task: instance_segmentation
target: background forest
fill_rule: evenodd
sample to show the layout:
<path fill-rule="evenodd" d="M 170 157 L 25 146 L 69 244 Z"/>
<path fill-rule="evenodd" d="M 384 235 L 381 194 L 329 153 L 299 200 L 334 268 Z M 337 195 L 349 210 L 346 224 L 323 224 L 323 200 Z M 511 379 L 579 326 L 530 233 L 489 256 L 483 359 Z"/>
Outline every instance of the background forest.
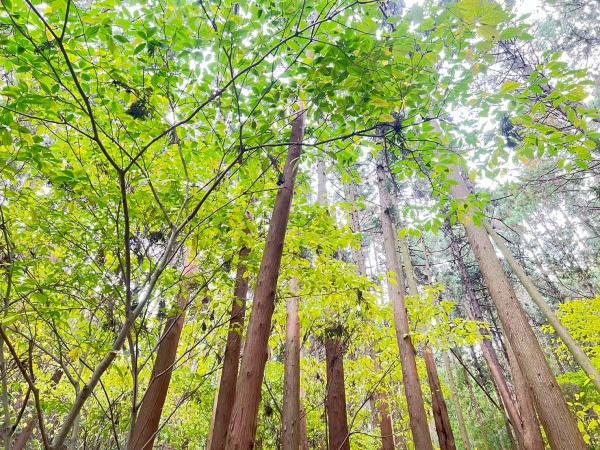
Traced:
<path fill-rule="evenodd" d="M 564 449 L 600 448 L 600 4 L 598 0 L 513 1 L 257 0 L 242 2 L 227 0 L 0 0 L 0 447 L 7 449 L 213 449 Z"/>

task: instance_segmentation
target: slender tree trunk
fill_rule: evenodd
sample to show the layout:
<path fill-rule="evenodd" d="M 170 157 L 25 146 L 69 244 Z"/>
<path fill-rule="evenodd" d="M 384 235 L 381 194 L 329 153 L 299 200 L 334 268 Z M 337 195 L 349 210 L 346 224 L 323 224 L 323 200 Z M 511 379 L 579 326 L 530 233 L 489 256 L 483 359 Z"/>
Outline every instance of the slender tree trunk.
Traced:
<path fill-rule="evenodd" d="M 379 426 L 381 438 L 381 446 L 382 450 L 394 450 L 394 439 L 392 421 L 389 411 L 387 396 L 383 393 L 373 394 L 371 402 L 373 429 L 375 429 Z M 363 243 L 361 238 L 361 244 L 359 248 L 354 251 L 354 258 L 356 262 L 358 270 L 358 274 L 365 277 L 367 276 L 366 265 Z M 350 214 L 352 232 L 360 233 L 360 220 L 357 209 L 353 209 Z M 351 184 L 348 190 L 347 195 L 349 202 L 355 203 L 358 199 L 356 192 L 356 184 Z M 369 347 L 368 353 L 373 362 L 376 371 L 380 370 L 375 354 L 372 347 Z"/>
<path fill-rule="evenodd" d="M 436 427 L 436 431 L 438 438 L 441 450 L 455 450 L 456 447 L 450 421 L 446 404 L 442 392 L 441 384 L 438 375 L 434 357 L 430 347 L 427 345 L 423 347 L 423 353 L 426 365 L 428 379 L 432 395 L 432 408 Z"/>
<path fill-rule="evenodd" d="M 185 287 L 178 295 L 178 306 L 180 310 L 177 315 L 167 320 L 158 348 L 149 384 L 139 409 L 128 444 L 128 450 L 151 450 L 158 431 L 163 408 L 167 395 L 171 377 L 177 354 L 178 346 L 185 319 L 185 309 L 188 301 Z"/>
<path fill-rule="evenodd" d="M 396 233 L 391 214 L 392 205 L 387 185 L 387 178 L 381 155 L 377 163 L 377 174 L 385 255 L 388 274 L 388 294 L 393 306 L 396 334 L 402 367 L 403 383 L 408 406 L 409 419 L 414 443 L 419 450 L 432 450 L 433 446 L 429 432 L 427 419 L 420 382 L 417 370 L 415 350 L 411 338 L 407 311 L 404 299 L 404 281 L 396 252 Z M 389 278 L 390 273 L 395 279 Z"/>
<path fill-rule="evenodd" d="M 225 448 L 226 437 L 235 398 L 235 392 L 237 380 L 245 317 L 247 290 L 248 292 L 248 282 L 246 260 L 250 252 L 249 248 L 243 247 L 240 251 L 235 283 L 234 294 L 231 310 L 228 335 L 224 354 L 222 371 L 213 418 L 212 429 L 208 445 L 208 450 L 221 450 Z"/>
<path fill-rule="evenodd" d="M 435 363 L 435 359 L 430 346 L 426 343 L 423 347 L 423 351 L 429 384 L 432 395 L 432 409 L 435 423 L 436 431 L 441 450 L 455 450 L 455 445 L 454 438 L 449 419 L 447 407 L 441 390 L 441 386 Z M 417 282 L 415 277 L 409 248 L 405 239 L 400 239 L 400 247 L 404 271 L 411 296 L 418 296 Z M 429 273 L 429 281 L 432 282 L 432 275 Z"/>
<path fill-rule="evenodd" d="M 521 413 L 520 408 L 526 412 L 533 410 L 533 403 L 531 397 L 521 396 L 518 407 L 512 396 L 498 357 L 490 339 L 488 330 L 482 327 L 478 330 L 484 338 L 480 345 L 485 361 L 488 366 L 493 383 L 497 391 L 522 448 L 539 450 L 544 448 L 544 444 L 535 415 Z M 465 263 L 460 250 L 460 245 L 448 221 L 446 221 L 445 231 L 450 241 L 450 245 L 455 264 L 458 269 L 466 295 L 466 311 L 470 319 L 480 322 L 484 322 L 484 316 L 478 301 Z M 518 384 L 518 391 L 522 392 L 528 386 L 519 384 L 524 382 L 523 378 L 515 377 L 515 384 Z"/>
<path fill-rule="evenodd" d="M 300 428 L 300 329 L 299 310 L 298 281 L 295 277 L 290 280 L 290 287 L 291 295 L 287 302 L 286 308 L 287 310 L 286 333 L 285 356 L 284 389 L 282 423 L 282 450 L 299 450 L 301 441 Z"/>
<path fill-rule="evenodd" d="M 576 421 L 569 409 L 562 393 L 534 333 L 494 250 L 485 229 L 475 225 L 470 217 L 462 220 L 470 243 L 491 296 L 495 304 L 506 335 L 516 356 L 518 364 L 533 392 L 539 416 L 553 449 L 585 449 L 586 445 L 578 429 Z M 459 200 L 467 200 L 469 191 L 457 168 L 453 169 L 452 178 L 456 183 L 452 188 L 453 196 Z"/>
<path fill-rule="evenodd" d="M 459 429 L 462 440 L 465 450 L 471 450 L 471 445 L 467 430 L 465 421 L 459 399 L 458 391 L 452 370 L 453 370 L 448 355 L 444 352 L 443 357 L 444 366 L 447 376 L 451 394 L 451 398 L 456 412 Z"/>
<path fill-rule="evenodd" d="M 304 110 L 297 115 L 292 124 L 291 141 L 284 170 L 283 184 L 277 195 L 269 227 L 268 235 L 258 276 L 251 317 L 249 323 L 246 342 L 236 389 L 236 395 L 225 448 L 229 450 L 247 450 L 253 448 L 257 424 L 257 418 L 265 367 L 268 355 L 268 343 L 274 306 L 274 300 L 288 221 L 304 134 Z"/>
<path fill-rule="evenodd" d="M 304 406 L 304 402 L 305 396 L 304 391 L 300 388 L 300 450 L 309 450 L 307 418 L 306 410 Z"/>
<path fill-rule="evenodd" d="M 330 336 L 326 337 L 325 342 L 326 360 L 327 380 L 326 407 L 328 423 L 328 438 L 330 450 L 350 450 L 350 445 L 347 418 L 344 376 L 344 366 L 343 362 L 344 346 L 340 337 L 341 328 L 329 330 Z"/>
<path fill-rule="evenodd" d="M 569 350 L 575 360 L 585 372 L 594 384 L 599 392 L 600 390 L 600 372 L 573 338 L 568 331 L 560 321 L 550 306 L 549 306 L 532 281 L 525 272 L 502 239 L 493 229 L 489 224 L 485 223 L 485 227 L 494 242 L 508 262 L 511 268 L 525 288 L 532 299 L 540 309 L 548 321 Z"/>
<path fill-rule="evenodd" d="M 344 330 L 340 323 L 329 328 L 326 332 L 324 342 L 326 357 L 327 386 L 325 403 L 328 423 L 328 441 L 330 450 L 350 449 L 349 433 L 347 419 L 344 370 L 344 354 L 345 350 L 343 340 Z M 317 171 L 318 188 L 317 193 L 317 201 L 322 207 L 327 208 L 328 204 L 327 196 L 326 167 L 324 159 L 319 157 Z"/>

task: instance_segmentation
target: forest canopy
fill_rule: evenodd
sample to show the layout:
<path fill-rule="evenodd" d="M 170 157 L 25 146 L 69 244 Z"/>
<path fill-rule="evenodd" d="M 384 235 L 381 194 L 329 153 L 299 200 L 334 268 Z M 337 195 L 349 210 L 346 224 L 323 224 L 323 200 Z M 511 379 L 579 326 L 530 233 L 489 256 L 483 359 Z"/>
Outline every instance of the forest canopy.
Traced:
<path fill-rule="evenodd" d="M 0 446 L 5 449 L 76 450 L 418 449 L 600 449 L 600 5 L 599 0 L 253 0 L 246 2 L 223 0 L 0 0 Z"/>

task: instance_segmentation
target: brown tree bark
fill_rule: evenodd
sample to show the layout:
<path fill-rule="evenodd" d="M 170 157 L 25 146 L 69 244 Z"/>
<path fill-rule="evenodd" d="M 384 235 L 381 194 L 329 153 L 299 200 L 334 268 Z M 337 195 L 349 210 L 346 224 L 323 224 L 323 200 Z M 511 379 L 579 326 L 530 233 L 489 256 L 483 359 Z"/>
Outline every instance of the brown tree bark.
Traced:
<path fill-rule="evenodd" d="M 509 358 L 508 359 L 510 370 L 513 376 L 513 381 L 517 407 L 521 419 L 520 430 L 522 433 L 522 442 L 519 438 L 519 443 L 522 448 L 527 449 L 543 450 L 545 447 L 540 431 L 539 423 L 536 415 L 533 397 L 531 393 L 530 387 L 525 378 L 513 352 L 510 343 L 506 342 L 507 349 Z"/>
<path fill-rule="evenodd" d="M 513 398 L 496 352 L 494 348 L 487 329 L 482 327 L 478 330 L 484 338 L 480 345 L 484 358 L 489 369 L 492 381 L 499 395 L 518 440 L 521 448 L 534 450 L 543 450 L 544 446 L 537 419 L 534 414 L 529 413 L 534 410 L 531 396 L 523 395 L 519 396 L 519 405 L 516 404 Z M 457 237 L 453 232 L 450 224 L 447 220 L 444 227 L 446 234 L 450 241 L 450 246 L 454 261 L 459 273 L 465 292 L 467 314 L 470 319 L 483 323 L 484 319 L 483 313 L 477 299 L 473 285 L 460 250 L 460 244 Z M 527 390 L 527 385 L 522 385 L 524 378 L 513 375 L 517 391 L 522 393 Z"/>
<path fill-rule="evenodd" d="M 345 350 L 343 340 L 344 329 L 340 323 L 330 327 L 325 333 L 324 342 L 326 357 L 326 365 L 327 385 L 325 406 L 327 415 L 329 449 L 340 449 L 349 450 L 350 446 L 347 418 L 345 389 L 344 366 L 344 354 Z M 326 167 L 324 159 L 319 157 L 317 171 L 317 201 L 322 207 L 327 208 L 328 204 L 327 196 Z"/>
<path fill-rule="evenodd" d="M 208 450 L 221 450 L 225 448 L 226 437 L 234 402 L 243 334 L 248 286 L 247 268 L 245 262 L 250 252 L 250 248 L 244 247 L 239 251 L 239 261 L 236 274 L 234 293 L 229 324 L 229 328 L 223 360 L 223 364 L 213 420 L 208 446 Z"/>
<path fill-rule="evenodd" d="M 404 281 L 396 252 L 396 233 L 391 214 L 392 203 L 387 185 L 387 180 L 383 159 L 380 154 L 377 164 L 377 178 L 380 201 L 380 208 L 386 263 L 388 274 L 388 292 L 393 308 L 397 340 L 402 368 L 404 388 L 408 406 L 409 420 L 415 447 L 421 450 L 432 450 L 433 446 L 431 441 L 420 382 L 417 370 L 415 349 L 412 342 L 407 311 L 404 299 L 405 294 Z M 390 278 L 391 274 L 395 279 Z"/>
<path fill-rule="evenodd" d="M 326 364 L 327 378 L 326 409 L 328 422 L 328 438 L 330 450 L 350 450 L 349 432 L 347 418 L 344 376 L 344 366 L 343 361 L 344 347 L 341 337 L 341 328 L 329 330 L 329 335 L 325 339 Z"/>
<path fill-rule="evenodd" d="M 253 448 L 257 424 L 257 418 L 265 367 L 268 355 L 268 343 L 274 306 L 274 300 L 288 221 L 304 134 L 304 111 L 300 111 L 292 123 L 291 139 L 283 175 L 283 183 L 277 195 L 269 227 L 268 235 L 259 271 L 256 290 L 248 328 L 246 342 L 236 389 L 236 394 L 225 448 L 229 450 L 247 450 Z"/>
<path fill-rule="evenodd" d="M 443 396 L 440 382 L 435 363 L 435 359 L 430 347 L 427 345 L 423 347 L 423 355 L 425 360 L 429 384 L 432 394 L 432 408 L 435 422 L 436 430 L 441 450 L 455 450 L 456 447 L 449 417 L 446 403 Z"/>
<path fill-rule="evenodd" d="M 185 310 L 188 301 L 185 286 L 178 295 L 178 306 L 180 310 L 175 316 L 168 319 L 166 323 L 156 352 L 156 356 L 149 384 L 139 409 L 128 444 L 128 450 L 151 450 L 158 431 L 161 414 L 167 395 L 174 364 L 177 354 L 178 346 L 185 319 Z"/>
<path fill-rule="evenodd" d="M 300 428 L 300 331 L 299 309 L 298 281 L 295 277 L 290 280 L 290 287 L 291 295 L 286 304 L 287 313 L 286 328 L 284 390 L 282 420 L 282 450 L 299 450 L 301 441 Z"/>
<path fill-rule="evenodd" d="M 305 396 L 304 391 L 300 387 L 300 450 L 309 450 L 308 434 L 307 421 L 307 415 L 306 410 L 304 406 L 304 400 Z"/>
<path fill-rule="evenodd" d="M 515 294 L 512 286 L 505 273 L 485 230 L 474 224 L 472 218 L 468 217 L 462 220 L 471 246 L 491 296 L 494 302 L 505 333 L 515 355 L 519 366 L 533 393 L 537 411 L 553 449 L 583 449 L 587 447 L 579 430 L 575 419 L 570 410 L 551 370 L 523 309 Z M 453 196 L 459 200 L 466 200 L 469 195 L 469 190 L 458 168 L 454 168 L 451 177 L 456 184 L 452 186 Z"/>

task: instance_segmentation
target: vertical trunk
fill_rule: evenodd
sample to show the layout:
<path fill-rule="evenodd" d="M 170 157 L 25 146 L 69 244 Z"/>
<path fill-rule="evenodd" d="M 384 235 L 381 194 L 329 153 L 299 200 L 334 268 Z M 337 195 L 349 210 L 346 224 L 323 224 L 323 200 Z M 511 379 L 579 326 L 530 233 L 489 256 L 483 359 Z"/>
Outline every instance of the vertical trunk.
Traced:
<path fill-rule="evenodd" d="M 307 424 L 307 420 L 306 411 L 304 405 L 304 391 L 300 388 L 300 450 L 309 450 L 308 433 Z"/>
<path fill-rule="evenodd" d="M 235 392 L 243 334 L 248 286 L 248 279 L 246 275 L 247 268 L 245 262 L 250 252 L 250 248 L 244 247 L 239 251 L 239 261 L 236 274 L 234 294 L 231 310 L 228 335 L 224 354 L 222 371 L 213 418 L 213 422 L 207 450 L 224 450 L 226 437 L 235 398 Z"/>
<path fill-rule="evenodd" d="M 518 364 L 532 390 L 539 415 L 553 449 L 585 449 L 586 445 L 578 428 L 575 418 L 569 410 L 566 402 L 533 331 L 495 252 L 486 231 L 473 223 L 472 219 L 468 218 L 463 223 L 470 243 L 491 296 L 495 304 L 504 330 L 517 359 Z M 456 184 L 452 188 L 453 196 L 459 200 L 466 200 L 469 195 L 468 188 L 457 168 L 453 169 L 452 177 Z"/>
<path fill-rule="evenodd" d="M 394 450 L 394 440 L 392 423 L 389 411 L 387 400 L 384 396 L 379 396 L 378 402 L 376 404 L 378 407 L 380 430 L 381 437 L 382 441 L 381 450 Z"/>
<path fill-rule="evenodd" d="M 377 162 L 377 176 L 383 233 L 384 246 L 388 276 L 388 293 L 393 306 L 396 334 L 402 367 L 403 381 L 408 407 L 409 418 L 414 444 L 420 450 L 432 450 L 433 446 L 429 432 L 421 387 L 417 370 L 415 350 L 411 338 L 407 311 L 404 299 L 404 282 L 396 251 L 396 233 L 391 214 L 392 205 L 387 186 L 387 180 L 382 155 Z M 395 279 L 389 278 L 390 273 Z"/>
<path fill-rule="evenodd" d="M 328 438 L 330 450 L 350 450 L 350 445 L 347 418 L 344 378 L 344 369 L 343 360 L 344 348 L 340 335 L 340 329 L 329 330 L 330 336 L 326 337 L 325 342 L 327 379 L 326 406 L 328 425 Z"/>
<path fill-rule="evenodd" d="M 394 450 L 394 439 L 392 421 L 389 411 L 388 402 L 385 394 L 373 394 L 371 402 L 373 429 L 376 429 L 378 424 L 380 430 L 382 450 Z M 367 275 L 363 241 L 360 246 L 354 253 L 354 257 L 358 268 L 359 275 L 366 277 Z M 352 231 L 356 233 L 360 233 L 360 222 L 357 209 L 353 209 L 350 214 Z M 356 184 L 351 184 L 347 193 L 348 200 L 353 203 L 357 201 Z M 376 371 L 380 369 L 377 363 L 375 353 L 372 347 L 367 352 L 373 361 Z"/>
<path fill-rule="evenodd" d="M 488 329 L 480 328 L 480 333 L 484 338 L 480 345 L 484 358 L 489 369 L 493 383 L 498 393 L 522 448 L 539 450 L 544 448 L 544 444 L 535 415 L 521 413 L 520 409 L 526 412 L 533 410 L 533 403 L 531 397 L 521 396 L 518 407 L 513 398 L 496 352 L 489 337 Z M 464 289 L 467 302 L 466 307 L 467 314 L 472 321 L 484 322 L 483 313 L 477 299 L 467 268 L 460 251 L 460 245 L 448 221 L 445 222 L 445 231 L 450 241 L 450 245 L 455 264 L 458 269 Z M 514 377 L 515 385 L 519 386 L 517 390 L 522 392 L 526 388 L 522 377 Z"/>
<path fill-rule="evenodd" d="M 329 329 L 325 338 L 326 368 L 327 377 L 326 406 L 328 425 L 328 435 L 329 449 L 349 449 L 350 447 L 347 419 L 345 389 L 344 366 L 343 359 L 344 355 L 343 332 L 341 325 Z M 327 207 L 326 169 L 324 160 L 320 158 L 318 162 L 318 201 L 322 206 Z"/>
<path fill-rule="evenodd" d="M 436 427 L 436 431 L 438 438 L 441 450 L 455 450 L 456 447 L 447 408 L 442 392 L 441 385 L 437 371 L 434 356 L 430 347 L 426 345 L 423 349 L 429 383 L 432 394 L 432 408 Z"/>
<path fill-rule="evenodd" d="M 507 341 L 508 361 L 513 378 L 514 388 L 518 409 L 521 419 L 522 442 L 520 438 L 520 444 L 522 448 L 527 449 L 543 450 L 545 446 L 540 432 L 539 423 L 537 419 L 534 405 L 534 401 L 528 384 L 516 359 L 509 342 Z"/>
<path fill-rule="evenodd" d="M 179 342 L 185 319 L 185 308 L 187 304 L 187 297 L 184 287 L 178 296 L 178 306 L 180 310 L 177 315 L 167 320 L 156 352 L 156 356 L 149 384 L 139 409 L 128 444 L 128 450 L 151 450 L 158 431 L 161 414 L 167 395 Z"/>
<path fill-rule="evenodd" d="M 451 393 L 451 398 L 456 412 L 459 429 L 465 450 L 471 450 L 471 446 L 463 414 L 462 408 L 460 404 L 457 387 L 452 370 L 453 370 L 448 355 L 444 352 L 443 357 L 444 367 L 446 372 Z"/>
<path fill-rule="evenodd" d="M 328 434 L 329 450 L 349 449 L 350 445 L 347 419 L 345 389 L 344 368 L 344 359 L 343 327 L 338 323 L 327 330 L 324 342 L 325 347 L 327 374 L 326 408 L 328 424 Z M 326 167 L 324 159 L 319 157 L 317 171 L 318 188 L 317 193 L 317 201 L 322 207 L 326 208 L 328 204 L 327 196 Z"/>
<path fill-rule="evenodd" d="M 274 306 L 274 300 L 288 220 L 304 134 L 304 110 L 297 115 L 292 125 L 291 141 L 284 170 L 284 180 L 276 198 L 264 252 L 258 276 L 251 317 L 249 323 L 246 342 L 237 384 L 236 394 L 225 448 L 229 450 L 245 450 L 253 448 L 256 431 L 258 410 L 265 367 L 268 355 L 268 343 Z"/>
<path fill-rule="evenodd" d="M 286 307 L 287 311 L 285 355 L 284 389 L 282 422 L 282 450 L 298 450 L 300 446 L 300 350 L 300 330 L 299 311 L 298 280 L 292 277 L 290 284 L 291 297 L 288 299 Z"/>
<path fill-rule="evenodd" d="M 456 448 L 448 414 L 446 403 L 441 390 L 441 386 L 435 364 L 435 359 L 430 346 L 427 344 L 423 346 L 423 351 L 429 384 L 432 395 L 432 408 L 436 430 L 441 450 L 453 450 Z M 400 246 L 404 271 L 411 296 L 418 296 L 418 290 L 409 248 L 406 240 L 400 239 Z M 429 281 L 432 282 L 432 275 L 429 273 Z"/>
<path fill-rule="evenodd" d="M 510 250 L 490 225 L 486 223 L 485 227 L 491 237 L 521 282 L 532 299 L 540 309 L 548 321 L 569 350 L 575 360 L 585 372 L 600 392 L 600 372 L 573 338 L 568 331 L 560 321 L 552 309 L 547 303 L 536 287 L 515 258 Z"/>

